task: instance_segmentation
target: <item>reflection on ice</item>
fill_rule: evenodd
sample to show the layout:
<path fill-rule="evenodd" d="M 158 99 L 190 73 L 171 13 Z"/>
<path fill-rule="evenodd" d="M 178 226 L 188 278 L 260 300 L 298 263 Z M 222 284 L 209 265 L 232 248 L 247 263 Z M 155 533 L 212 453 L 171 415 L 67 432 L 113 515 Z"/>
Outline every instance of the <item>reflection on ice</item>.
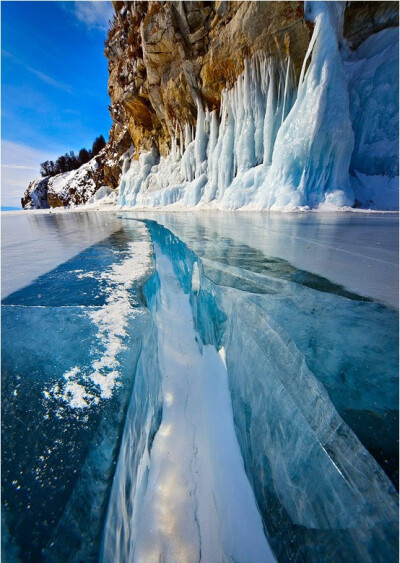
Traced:
<path fill-rule="evenodd" d="M 11 293 L 27 285 L 39 276 L 61 264 L 86 248 L 105 238 L 121 228 L 121 224 L 114 214 L 101 214 L 94 212 L 69 212 L 64 214 L 58 213 L 29 213 L 7 214 L 2 215 L 2 259 L 3 263 L 2 274 L 2 299 Z"/>
<path fill-rule="evenodd" d="M 144 214 L 131 212 L 118 214 L 120 218 L 139 217 L 151 218 L 164 225 L 185 242 L 197 253 L 202 254 L 205 241 L 209 249 L 214 242 L 215 249 L 222 248 L 217 241 L 226 238 L 260 252 L 266 257 L 275 257 L 285 260 L 300 270 L 311 272 L 343 286 L 350 291 L 366 297 L 370 297 L 398 309 L 398 214 L 339 213 L 335 214 L 301 213 L 285 214 L 239 213 L 154 213 L 148 212 Z"/>
<path fill-rule="evenodd" d="M 392 331 L 393 341 L 379 339 L 369 360 L 378 366 L 384 349 L 395 356 L 383 367 L 381 380 L 382 398 L 379 409 L 391 409 L 391 396 L 396 393 L 397 314 L 374 303 L 331 291 L 328 280 L 317 290 L 302 285 L 301 281 L 269 276 L 268 271 L 256 273 L 243 269 L 233 285 L 213 281 L 213 271 L 210 266 L 216 259 L 229 264 L 229 258 L 239 248 L 233 242 L 195 229 L 190 223 L 184 237 L 190 246 L 199 249 L 208 260 L 200 260 L 180 241 L 164 229 L 150 224 L 152 238 L 172 260 L 175 275 L 186 292 L 190 292 L 195 325 L 205 345 L 224 346 L 236 431 L 246 470 L 256 496 L 270 542 L 278 558 L 297 557 L 301 554 L 311 562 L 333 557 L 363 561 L 371 555 L 379 561 L 397 557 L 397 493 L 383 472 L 339 416 L 326 391 L 307 365 L 304 346 L 302 351 L 295 345 L 302 327 L 311 328 L 306 312 L 318 307 L 336 310 L 336 328 L 355 323 L 355 334 L 362 329 L 356 322 L 360 317 L 369 331 L 365 336 L 373 342 L 380 329 L 374 333 L 374 327 L 387 323 L 382 335 Z M 357 353 L 364 354 L 357 338 L 346 344 L 344 332 L 338 353 L 357 363 Z M 273 292 L 247 293 L 241 282 L 247 277 L 257 285 L 273 286 Z M 367 400 L 375 394 L 372 366 L 366 378 L 370 384 L 363 396 Z M 179 227 L 180 217 L 171 217 L 175 230 Z M 321 343 L 326 336 L 331 343 L 332 337 L 322 331 Z M 352 397 L 362 414 L 364 406 Z M 291 306 L 295 322 L 292 329 L 290 314 Z M 359 390 L 364 392 L 363 383 L 359 380 Z M 335 367 L 328 376 L 335 378 Z"/>

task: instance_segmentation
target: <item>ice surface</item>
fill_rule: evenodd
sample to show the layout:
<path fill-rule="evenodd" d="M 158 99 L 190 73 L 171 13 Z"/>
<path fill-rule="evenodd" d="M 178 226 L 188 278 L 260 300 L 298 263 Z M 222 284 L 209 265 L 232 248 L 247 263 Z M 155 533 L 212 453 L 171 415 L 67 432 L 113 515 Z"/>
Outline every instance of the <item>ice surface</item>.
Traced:
<path fill-rule="evenodd" d="M 92 212 L 63 213 L 19 212 L 2 214 L 2 298 L 27 285 L 40 275 L 50 270 L 95 243 L 121 228 L 121 224 L 114 214 L 107 215 L 106 221 L 103 216 Z"/>
<path fill-rule="evenodd" d="M 125 227 L 125 233 L 118 231 L 39 278 L 32 284 L 6 297 L 2 303 L 2 366 L 3 497 L 8 533 L 20 550 L 21 559 L 36 559 L 44 552 L 49 560 L 67 560 L 73 553 L 77 560 L 89 560 L 98 554 L 101 530 L 108 498 L 121 429 L 130 395 L 134 370 L 144 338 L 150 325 L 149 314 L 141 303 L 140 286 L 151 273 L 150 246 L 145 225 L 132 222 Z M 75 214 L 67 213 L 63 225 L 73 231 L 76 225 Z M 105 224 L 113 220 L 103 213 L 102 218 Z"/>
<path fill-rule="evenodd" d="M 370 331 L 382 313 L 389 325 L 382 332 L 379 345 L 373 333 L 368 336 L 375 347 L 374 360 L 378 366 L 386 344 L 391 351 L 396 352 L 396 314 L 354 296 L 338 293 L 338 289 L 321 283 L 317 290 L 299 277 L 284 281 L 289 272 L 282 263 L 272 276 L 234 270 L 229 259 L 240 258 L 234 245 L 227 246 L 206 233 L 201 243 L 212 248 L 210 260 L 230 264 L 218 277 L 218 266 L 210 269 L 208 263 L 200 261 L 180 241 L 158 227 L 150 226 L 152 237 L 173 260 L 175 274 L 187 293 L 195 279 L 191 301 L 196 327 L 205 345 L 212 344 L 217 348 L 224 347 L 236 430 L 247 473 L 253 488 L 274 551 L 278 558 L 298 557 L 301 552 L 309 560 L 318 561 L 329 557 L 362 561 L 371 555 L 378 560 L 396 557 L 397 512 L 398 508 L 396 492 L 383 472 L 339 416 L 325 389 L 310 370 L 303 354 L 289 334 L 290 310 L 302 317 L 293 333 L 298 333 L 300 324 L 313 323 L 309 315 L 327 314 L 327 303 L 336 313 L 332 318 L 338 332 L 343 324 L 354 325 L 354 331 L 359 315 L 364 316 Z M 398 359 L 394 358 L 392 366 L 384 368 L 383 379 L 378 383 L 382 391 L 381 409 L 397 408 L 388 398 L 396 391 L 396 367 Z M 369 409 L 377 399 L 372 369 L 366 377 L 369 387 L 363 395 L 371 402 L 367 405 L 354 395 L 352 407 Z M 384 336 L 388 329 L 394 331 L 393 343 L 387 343 Z M 195 262 L 200 271 L 200 285 L 196 280 Z M 260 268 L 261 264 L 250 255 L 249 261 Z M 353 347 L 360 346 L 361 355 L 364 344 L 353 340 Z M 349 350 L 341 343 L 344 359 Z M 347 358 L 355 367 L 357 359 Z M 218 258 L 214 255 L 218 248 L 221 253 Z M 291 292 L 299 297 L 290 299 Z"/>
<path fill-rule="evenodd" d="M 223 554 L 236 560 L 264 560 L 270 557 L 269 544 L 277 560 L 393 561 L 398 557 L 398 499 L 393 484 L 398 482 L 398 319 L 394 289 L 397 272 L 397 216 L 390 214 L 194 214 L 119 212 L 118 230 L 2 300 L 3 432 L 3 511 L 7 540 L 6 555 L 51 560 L 106 561 L 160 558 L 175 560 L 178 552 L 197 561 L 199 550 L 210 561 Z M 76 213 L 62 213 L 64 233 L 75 230 Z M 100 386 L 89 377 L 97 370 L 110 379 Z M 212 138 L 212 116 L 205 113 L 204 131 Z M 158 272 L 152 269 L 151 245 L 156 247 Z M 110 222 L 110 213 L 95 214 L 99 221 Z M 188 146 L 194 142 L 188 131 Z M 201 165 L 198 179 L 205 175 Z M 37 231 L 46 227 L 39 221 Z"/>
<path fill-rule="evenodd" d="M 208 240 L 213 239 L 218 240 L 227 238 L 261 252 L 264 256 L 282 258 L 297 268 L 328 278 L 331 282 L 342 285 L 350 291 L 375 299 L 396 309 L 399 305 L 398 292 L 398 214 L 361 213 L 316 213 L 278 214 L 242 213 L 238 214 L 218 213 L 182 213 L 176 214 L 146 212 L 146 217 L 153 219 L 164 225 L 185 242 L 198 254 L 202 254 L 205 232 Z M 120 213 L 120 217 L 130 216 L 132 212 Z M 144 217 L 141 213 L 133 213 L 132 217 Z"/>

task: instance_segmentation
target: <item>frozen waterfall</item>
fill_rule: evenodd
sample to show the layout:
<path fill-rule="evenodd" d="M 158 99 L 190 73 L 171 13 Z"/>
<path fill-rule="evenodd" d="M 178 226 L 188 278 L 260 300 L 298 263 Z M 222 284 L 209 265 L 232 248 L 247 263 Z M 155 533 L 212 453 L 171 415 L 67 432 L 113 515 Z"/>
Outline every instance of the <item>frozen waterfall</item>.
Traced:
<path fill-rule="evenodd" d="M 338 46 L 338 37 L 345 3 L 306 2 L 305 7 L 306 18 L 315 22 L 314 32 L 301 71 L 296 100 L 291 112 L 280 128 L 274 148 L 271 167 L 267 173 L 256 200 L 259 207 L 272 209 L 299 206 L 316 207 L 321 204 L 330 203 L 338 207 L 352 205 L 354 198 L 350 185 L 349 174 L 349 165 L 354 143 L 354 137 L 350 119 L 347 86 Z M 312 53 L 311 62 L 307 74 L 305 70 L 308 59 Z"/>
<path fill-rule="evenodd" d="M 156 150 L 126 158 L 118 202 L 123 207 L 152 208 L 170 206 L 174 208 L 259 209 L 285 210 L 318 208 L 329 209 L 357 204 L 366 207 L 393 209 L 398 207 L 398 110 L 393 102 L 386 105 L 368 102 L 372 88 L 387 97 L 389 77 L 398 74 L 398 30 L 385 30 L 367 39 L 356 52 L 349 55 L 342 32 L 345 2 L 307 2 L 305 6 L 305 18 L 314 23 L 314 30 L 297 85 L 294 67 L 290 59 L 273 59 L 260 52 L 244 63 L 244 70 L 232 88 L 222 93 L 220 111 L 208 111 L 197 98 L 197 123 L 195 131 L 188 122 L 182 129 L 177 125 L 171 136 L 171 151 L 166 157 L 160 157 Z M 389 103 L 397 91 L 394 87 Z M 376 115 L 371 119 L 372 108 Z"/>

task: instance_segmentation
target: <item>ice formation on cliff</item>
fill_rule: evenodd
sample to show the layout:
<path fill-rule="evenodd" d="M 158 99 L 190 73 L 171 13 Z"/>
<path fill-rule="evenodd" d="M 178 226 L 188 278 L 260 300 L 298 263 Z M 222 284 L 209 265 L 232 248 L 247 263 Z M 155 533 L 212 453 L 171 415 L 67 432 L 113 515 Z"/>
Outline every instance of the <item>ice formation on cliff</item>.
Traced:
<path fill-rule="evenodd" d="M 365 206 L 394 209 L 399 205 L 395 195 L 398 181 L 398 109 L 396 88 L 390 88 L 389 79 L 396 75 L 398 30 L 390 29 L 370 37 L 349 60 L 342 34 L 344 2 L 307 2 L 305 6 L 305 18 L 314 22 L 314 30 L 297 87 L 291 60 L 275 61 L 259 53 L 245 63 L 244 71 L 232 89 L 222 92 L 220 115 L 203 108 L 199 99 L 196 132 L 188 125 L 172 135 L 170 155 L 160 158 L 156 150 L 140 154 L 137 160 L 127 160 L 120 186 L 119 205 L 130 207 L 193 207 L 229 209 L 267 209 L 326 208 L 350 206 L 357 202 Z M 382 94 L 391 102 L 388 108 L 381 103 Z M 386 156 L 385 146 L 391 148 Z"/>

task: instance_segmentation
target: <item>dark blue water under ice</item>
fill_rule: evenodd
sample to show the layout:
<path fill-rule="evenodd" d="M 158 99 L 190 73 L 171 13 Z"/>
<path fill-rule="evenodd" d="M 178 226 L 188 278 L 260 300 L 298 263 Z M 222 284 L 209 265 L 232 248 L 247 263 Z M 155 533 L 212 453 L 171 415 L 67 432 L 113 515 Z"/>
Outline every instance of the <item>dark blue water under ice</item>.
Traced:
<path fill-rule="evenodd" d="M 128 286 L 124 312 L 125 331 L 113 333 L 120 346 L 115 352 L 117 382 L 108 398 L 90 376 L 90 367 L 109 354 L 111 333 L 100 329 L 96 311 L 109 314 L 110 297 L 120 289 L 113 273 L 135 255 L 131 243 L 143 239 L 143 231 L 170 261 L 180 287 L 189 297 L 198 341 L 225 351 L 235 430 L 248 479 L 253 490 L 268 542 L 278 561 L 398 561 L 398 311 L 370 298 L 227 236 L 216 236 L 199 223 L 185 229 L 185 242 L 174 234 L 179 217 L 163 223 L 152 220 L 137 221 L 123 214 L 117 231 L 2 300 L 2 534 L 4 561 L 98 561 L 125 561 L 127 552 L 109 551 L 113 527 L 129 525 L 131 490 L 137 487 L 138 469 L 144 452 L 150 450 L 162 418 L 162 376 L 157 359 L 157 328 L 154 318 L 160 284 L 155 262 Z M 125 506 L 112 504 L 115 487 L 124 490 Z M 76 403 L 67 385 L 74 385 Z M 111 363 L 103 373 L 112 374 Z"/>

